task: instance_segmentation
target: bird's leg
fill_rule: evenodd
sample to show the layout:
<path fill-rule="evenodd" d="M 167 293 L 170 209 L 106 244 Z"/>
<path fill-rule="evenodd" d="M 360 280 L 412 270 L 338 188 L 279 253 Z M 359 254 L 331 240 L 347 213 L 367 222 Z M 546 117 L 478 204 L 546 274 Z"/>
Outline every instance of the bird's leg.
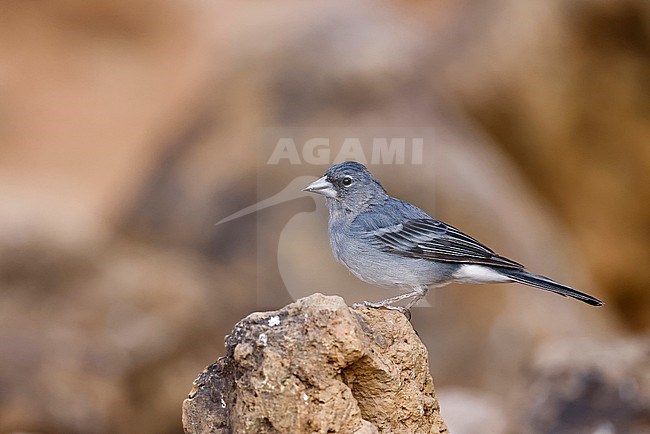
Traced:
<path fill-rule="evenodd" d="M 360 306 L 375 308 L 382 308 L 395 310 L 399 310 L 400 306 L 393 306 L 392 304 L 402 300 L 416 296 L 417 294 L 413 292 L 410 292 L 402 294 L 377 302 L 373 302 L 365 301 L 361 303 L 353 305 L 353 307 L 362 307 Z"/>
<path fill-rule="evenodd" d="M 418 303 L 421 299 L 425 297 L 428 291 L 428 287 L 426 286 L 419 286 L 421 287 L 416 287 L 413 292 L 415 293 L 415 294 L 412 299 L 406 306 L 406 308 L 410 310 L 410 309 Z"/>

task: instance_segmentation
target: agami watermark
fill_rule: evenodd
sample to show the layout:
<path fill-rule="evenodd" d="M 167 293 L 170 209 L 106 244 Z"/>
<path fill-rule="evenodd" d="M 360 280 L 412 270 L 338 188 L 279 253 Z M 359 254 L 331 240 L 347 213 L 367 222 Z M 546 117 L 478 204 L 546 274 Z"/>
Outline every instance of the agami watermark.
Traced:
<path fill-rule="evenodd" d="M 432 128 L 268 128 L 261 131 L 257 151 L 257 201 L 228 216 L 218 216 L 219 224 L 254 213 L 257 225 L 257 301 L 259 306 L 265 308 L 283 304 L 317 291 L 336 293 L 334 288 L 346 287 L 346 299 L 350 302 L 381 298 L 380 289 L 372 288 L 355 278 L 342 266 L 335 262 L 331 254 L 327 237 L 327 211 L 323 200 L 301 190 L 322 175 L 329 166 L 340 162 L 354 160 L 368 166 L 385 166 L 396 165 L 395 172 L 410 174 L 408 166 L 418 166 L 433 158 L 434 132 Z M 288 203 L 298 199 L 306 206 L 301 209 Z"/>
<path fill-rule="evenodd" d="M 266 163 L 272 165 L 280 164 L 283 160 L 293 165 L 302 164 L 321 165 L 353 160 L 365 164 L 405 164 L 407 160 L 411 164 L 423 164 L 424 137 L 374 137 L 366 139 L 371 144 L 365 146 L 359 137 L 348 137 L 343 139 L 339 146 L 334 158 L 332 158 L 334 146 L 330 137 L 311 137 L 298 145 L 293 137 L 280 137 Z M 368 147 L 370 151 L 368 156 Z"/>

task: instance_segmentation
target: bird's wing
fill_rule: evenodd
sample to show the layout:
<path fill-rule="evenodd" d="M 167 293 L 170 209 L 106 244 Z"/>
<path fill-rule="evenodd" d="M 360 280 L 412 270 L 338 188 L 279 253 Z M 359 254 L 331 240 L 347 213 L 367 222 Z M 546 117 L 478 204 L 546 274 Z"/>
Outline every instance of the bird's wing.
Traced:
<path fill-rule="evenodd" d="M 499 255 L 486 246 L 455 228 L 444 223 L 431 218 L 422 218 L 420 219 L 410 219 L 398 224 L 373 230 L 370 235 L 374 243 L 382 250 L 403 256 L 446 262 L 478 264 L 504 267 L 518 269 L 524 269 L 523 265 Z"/>

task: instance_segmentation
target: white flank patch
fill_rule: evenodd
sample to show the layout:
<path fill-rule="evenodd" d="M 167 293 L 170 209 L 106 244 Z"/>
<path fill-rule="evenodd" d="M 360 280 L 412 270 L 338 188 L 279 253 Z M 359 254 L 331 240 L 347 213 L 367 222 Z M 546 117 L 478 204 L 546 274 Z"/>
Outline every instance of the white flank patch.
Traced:
<path fill-rule="evenodd" d="M 473 264 L 464 264 L 454 273 L 453 277 L 458 281 L 466 283 L 491 283 L 508 282 L 511 280 L 486 266 Z"/>

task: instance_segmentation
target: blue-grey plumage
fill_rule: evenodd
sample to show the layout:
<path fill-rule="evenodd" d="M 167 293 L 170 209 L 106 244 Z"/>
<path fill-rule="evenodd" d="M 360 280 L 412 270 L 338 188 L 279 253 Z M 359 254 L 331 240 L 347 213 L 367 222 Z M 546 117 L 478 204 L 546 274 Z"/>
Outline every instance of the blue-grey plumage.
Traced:
<path fill-rule="evenodd" d="M 357 278 L 374 285 L 407 289 L 406 293 L 375 303 L 365 302 L 367 306 L 392 308 L 394 303 L 410 298 L 406 308 L 410 308 L 425 295 L 429 287 L 439 287 L 452 282 L 471 283 L 518 282 L 574 298 L 598 307 L 603 304 L 600 300 L 543 276 L 532 274 L 525 270 L 523 265 L 497 254 L 486 246 L 455 228 L 435 219 L 416 206 L 388 195 L 380 183 L 362 164 L 355 162 L 346 162 L 331 167 L 323 176 L 304 189 L 325 196 L 329 212 L 328 230 L 332 251 L 336 259 L 345 265 Z"/>

